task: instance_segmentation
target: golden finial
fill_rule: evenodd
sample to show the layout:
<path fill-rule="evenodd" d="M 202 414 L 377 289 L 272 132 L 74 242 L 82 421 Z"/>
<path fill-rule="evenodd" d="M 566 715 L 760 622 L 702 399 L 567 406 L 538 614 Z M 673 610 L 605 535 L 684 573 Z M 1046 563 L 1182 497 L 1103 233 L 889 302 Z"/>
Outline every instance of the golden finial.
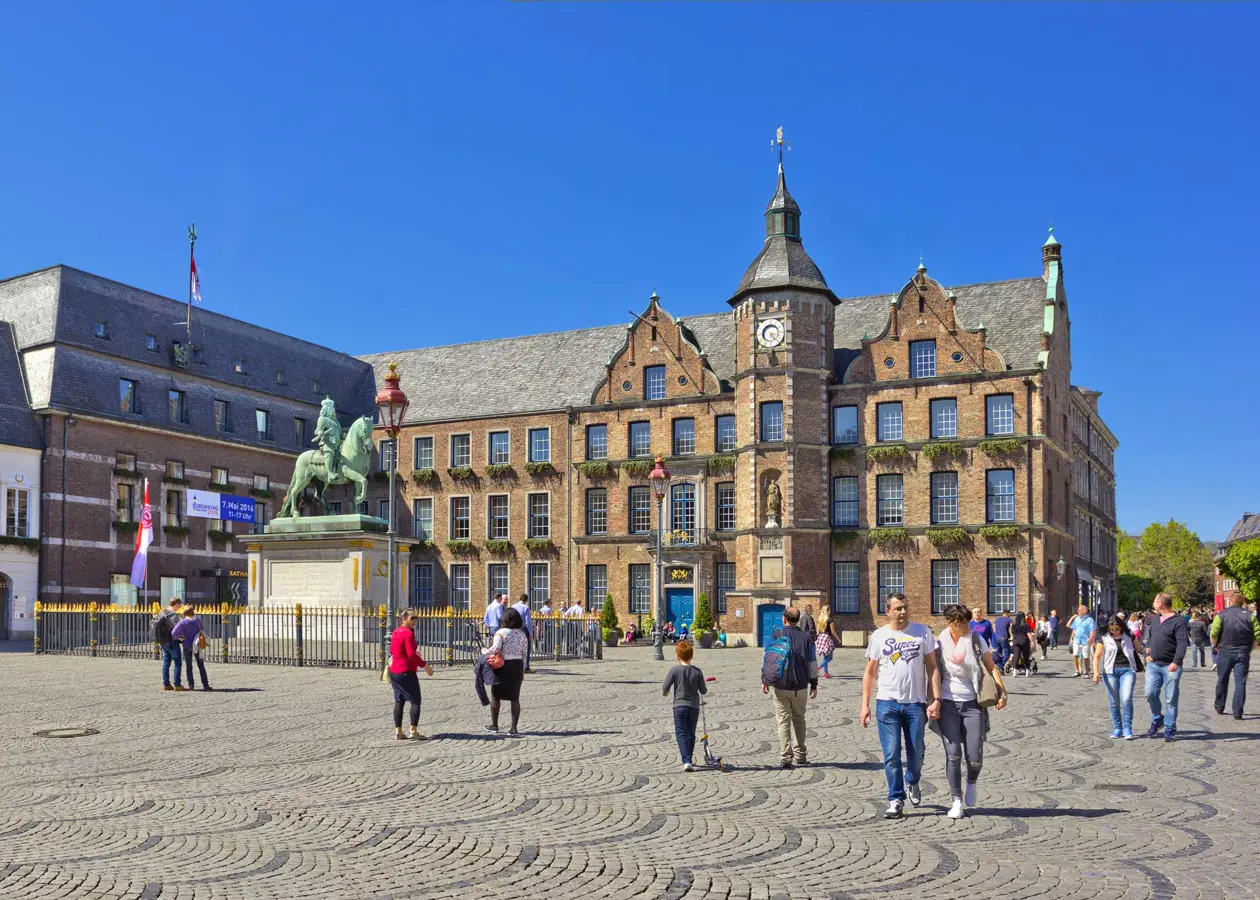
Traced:
<path fill-rule="evenodd" d="M 782 164 L 784 149 L 791 151 L 791 146 L 790 141 L 786 141 L 783 136 L 783 127 L 779 126 L 776 130 L 776 136 L 771 142 L 771 149 L 778 151 L 780 164 Z"/>

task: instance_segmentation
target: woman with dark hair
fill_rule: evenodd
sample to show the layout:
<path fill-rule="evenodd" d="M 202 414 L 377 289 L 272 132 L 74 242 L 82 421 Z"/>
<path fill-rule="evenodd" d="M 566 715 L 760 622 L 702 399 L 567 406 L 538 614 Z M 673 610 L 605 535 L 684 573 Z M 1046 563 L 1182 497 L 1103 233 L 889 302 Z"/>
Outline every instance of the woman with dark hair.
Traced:
<path fill-rule="evenodd" d="M 1095 644 L 1092 660 L 1092 680 L 1097 684 L 1101 679 L 1106 685 L 1110 712 L 1113 726 L 1111 737 L 1132 740 L 1133 691 L 1141 656 L 1123 619 L 1117 615 L 1113 615 L 1108 620 L 1099 640 Z"/>
<path fill-rule="evenodd" d="M 1012 652 L 1011 668 L 1016 677 L 1022 669 L 1024 676 L 1029 677 L 1031 665 L 1031 629 L 1028 623 L 1028 618 L 1023 614 L 1017 612 L 1012 614 L 1013 620 L 1010 629 L 1010 637 Z"/>
<path fill-rule="evenodd" d="M 402 611 L 399 625 L 391 635 L 388 674 L 394 697 L 393 718 L 396 740 L 422 740 L 423 736 L 418 731 L 421 706 L 421 695 L 417 671 L 423 669 L 430 678 L 433 674 L 433 668 L 420 656 L 414 631 L 417 619 L 415 611 L 409 608 Z M 410 732 L 405 737 L 402 726 L 402 719 L 405 706 L 408 701 L 411 705 L 410 716 Z"/>
<path fill-rule="evenodd" d="M 496 669 L 497 681 L 492 687 L 492 697 L 490 706 L 491 722 L 485 729 L 492 733 L 498 733 L 501 701 L 506 700 L 510 703 L 511 725 L 507 735 L 519 738 L 518 723 L 520 712 L 519 693 L 524 674 L 524 661 L 529 640 L 523 629 L 523 618 L 513 607 L 503 613 L 499 629 L 495 633 L 490 647 L 483 649 L 485 655 L 502 658 L 502 663 Z"/>
<path fill-rule="evenodd" d="M 939 727 L 946 755 L 946 772 L 953 802 L 947 816 L 957 819 L 965 816 L 964 807 L 976 805 L 976 784 L 983 764 L 983 747 L 989 724 L 988 711 L 979 703 L 982 679 L 993 678 L 998 690 L 997 710 L 1006 707 L 1006 694 L 999 667 L 994 664 L 991 649 L 985 639 L 971 630 L 971 611 L 959 604 L 950 604 L 943 612 L 948 625 L 940 634 L 936 651 L 938 668 L 941 673 L 941 699 Z M 962 764 L 966 760 L 966 782 L 964 791 Z"/>

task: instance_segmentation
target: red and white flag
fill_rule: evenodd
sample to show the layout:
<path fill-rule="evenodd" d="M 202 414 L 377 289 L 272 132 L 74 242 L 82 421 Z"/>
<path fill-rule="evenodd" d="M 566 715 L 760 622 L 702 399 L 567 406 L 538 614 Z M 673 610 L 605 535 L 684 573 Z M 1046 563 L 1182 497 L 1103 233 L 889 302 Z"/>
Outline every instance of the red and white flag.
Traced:
<path fill-rule="evenodd" d="M 194 257 L 190 248 L 190 296 L 200 305 L 202 301 L 202 298 L 198 273 Z"/>
<path fill-rule="evenodd" d="M 136 538 L 136 545 L 131 572 L 130 583 L 138 588 L 143 588 L 145 583 L 147 566 L 147 552 L 153 538 L 152 525 L 152 516 L 149 498 L 148 479 L 144 481 L 144 501 L 140 524 Z"/>

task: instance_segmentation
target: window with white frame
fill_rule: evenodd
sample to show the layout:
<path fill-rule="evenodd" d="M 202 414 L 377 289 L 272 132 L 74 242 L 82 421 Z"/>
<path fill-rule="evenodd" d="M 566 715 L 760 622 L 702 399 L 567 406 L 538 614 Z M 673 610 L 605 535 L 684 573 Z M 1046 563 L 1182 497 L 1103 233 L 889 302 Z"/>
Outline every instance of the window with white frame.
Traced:
<path fill-rule="evenodd" d="M 717 563 L 717 582 L 716 611 L 719 615 L 728 613 L 727 600 L 727 593 L 735 587 L 736 568 L 734 562 Z"/>
<path fill-rule="evenodd" d="M 211 486 L 229 486 L 229 474 L 227 468 L 216 466 L 211 466 L 210 482 Z"/>
<path fill-rule="evenodd" d="M 883 615 L 887 613 L 887 600 L 890 594 L 895 593 L 904 594 L 904 561 L 897 560 L 891 561 L 879 561 L 877 565 L 878 585 L 877 608 L 878 614 Z"/>
<path fill-rule="evenodd" d="M 492 465 L 503 465 L 510 463 L 510 433 L 506 431 L 496 431 L 489 434 L 488 463 Z"/>
<path fill-rule="evenodd" d="M 877 404 L 877 442 L 898 442 L 904 439 L 902 402 L 889 402 Z"/>
<path fill-rule="evenodd" d="M 586 566 L 586 603 L 588 610 L 594 610 L 602 608 L 607 591 L 607 566 L 600 564 Z"/>
<path fill-rule="evenodd" d="M 274 438 L 271 425 L 270 415 L 269 411 L 261 409 L 256 409 L 256 424 L 257 436 L 259 440 L 272 441 Z"/>
<path fill-rule="evenodd" d="M 418 498 L 413 501 L 413 537 L 422 540 L 433 540 L 433 498 Z"/>
<path fill-rule="evenodd" d="M 853 527 L 858 525 L 859 507 L 859 495 L 858 478 L 853 476 L 844 476 L 832 478 L 832 493 L 833 499 L 832 522 L 833 526 L 842 527 Z"/>
<path fill-rule="evenodd" d="M 30 538 L 29 515 L 29 491 L 25 489 L 8 488 L 6 492 L 6 536 L 20 538 Z"/>
<path fill-rule="evenodd" d="M 736 447 L 736 417 L 732 415 L 721 415 L 715 417 L 715 453 L 729 453 L 734 451 Z"/>
<path fill-rule="evenodd" d="M 986 435 L 1005 435 L 1014 433 L 1014 410 L 1012 393 L 986 396 Z"/>
<path fill-rule="evenodd" d="M 393 440 L 382 440 L 379 445 L 380 469 L 383 472 L 389 472 L 395 469 L 396 463 L 395 444 Z"/>
<path fill-rule="evenodd" d="M 685 532 L 688 543 L 696 541 L 695 485 L 687 482 L 672 485 L 670 490 L 671 506 L 671 530 Z"/>
<path fill-rule="evenodd" d="M 529 441 L 529 462 L 550 462 L 550 454 L 549 429 L 545 428 L 529 429 L 528 437 Z"/>
<path fill-rule="evenodd" d="M 930 438 L 937 439 L 956 438 L 958 434 L 957 425 L 957 403 L 955 398 L 939 398 L 930 401 Z"/>
<path fill-rule="evenodd" d="M 603 488 L 593 488 L 586 491 L 586 535 L 607 535 L 607 490 Z"/>
<path fill-rule="evenodd" d="M 528 538 L 546 538 L 550 536 L 549 504 L 550 498 L 548 494 L 528 494 L 528 509 L 529 517 Z"/>
<path fill-rule="evenodd" d="M 469 434 L 451 435 L 450 442 L 450 468 L 471 467 L 471 440 Z"/>
<path fill-rule="evenodd" d="M 509 564 L 493 563 L 487 567 L 487 604 L 500 594 L 508 597 L 509 591 Z"/>
<path fill-rule="evenodd" d="M 634 614 L 651 614 L 651 564 L 629 564 L 629 613 Z"/>
<path fill-rule="evenodd" d="M 760 440 L 764 442 L 781 442 L 785 440 L 784 414 L 782 401 L 767 401 L 760 404 Z"/>
<path fill-rule="evenodd" d="M 1016 518 L 1015 499 L 1015 477 L 1013 469 L 996 469 L 986 471 L 986 521 L 990 523 L 1014 522 Z"/>
<path fill-rule="evenodd" d="M 716 485 L 715 492 L 716 504 L 715 527 L 717 531 L 731 531 L 735 530 L 736 514 L 735 482 L 721 482 Z"/>
<path fill-rule="evenodd" d="M 911 378 L 927 378 L 936 376 L 936 340 L 910 342 L 910 354 Z"/>
<path fill-rule="evenodd" d="M 549 600 L 549 568 L 547 563 L 530 563 L 527 569 L 528 589 L 531 609 L 538 609 Z"/>
<path fill-rule="evenodd" d="M 650 488 L 642 486 L 629 487 L 629 533 L 634 534 L 650 533 L 651 529 L 651 521 L 652 499 Z"/>
<path fill-rule="evenodd" d="M 903 476 L 899 474 L 877 475 L 877 527 L 892 527 L 903 526 L 905 522 L 904 507 Z"/>
<path fill-rule="evenodd" d="M 833 595 L 832 608 L 834 612 L 841 614 L 855 614 L 859 612 L 860 600 L 860 568 L 859 563 L 850 561 L 841 561 L 833 563 Z"/>
<path fill-rule="evenodd" d="M 466 540 L 470 538 L 470 497 L 451 497 L 450 502 L 450 539 L 455 540 Z"/>
<path fill-rule="evenodd" d="M 959 560 L 932 560 L 931 565 L 931 587 L 932 591 L 931 602 L 932 615 L 943 615 L 946 606 L 960 603 L 960 567 Z"/>
<path fill-rule="evenodd" d="M 630 422 L 628 428 L 629 457 L 635 458 L 651 456 L 651 426 L 649 422 Z"/>
<path fill-rule="evenodd" d="M 673 456 L 693 455 L 696 451 L 695 436 L 695 422 L 693 418 L 679 418 L 672 421 L 673 444 Z"/>
<path fill-rule="evenodd" d="M 470 566 L 466 564 L 451 564 L 449 568 L 450 586 L 450 604 L 453 609 L 467 610 L 471 609 L 471 589 Z"/>
<path fill-rule="evenodd" d="M 434 469 L 433 453 L 434 439 L 430 437 L 416 437 L 413 443 L 414 469 Z"/>
<path fill-rule="evenodd" d="M 431 563 L 422 563 L 414 565 L 413 578 L 414 602 L 417 607 L 430 609 L 433 605 L 433 567 Z"/>
<path fill-rule="evenodd" d="M 650 366 L 644 368 L 644 394 L 645 400 L 655 400 L 666 399 L 666 369 L 664 365 Z"/>
<path fill-rule="evenodd" d="M 832 408 L 832 443 L 838 445 L 858 444 L 858 434 L 858 410 L 856 406 L 840 406 Z"/>
<path fill-rule="evenodd" d="M 509 538 L 509 496 L 505 494 L 488 496 L 488 530 L 487 535 L 490 539 L 505 540 Z"/>
<path fill-rule="evenodd" d="M 1014 612 L 1016 608 L 1016 561 L 1012 559 L 989 559 L 987 565 L 988 614 L 996 614 Z"/>
<path fill-rule="evenodd" d="M 604 424 L 587 425 L 586 432 L 586 460 L 605 460 L 608 456 L 608 426 Z"/>
<path fill-rule="evenodd" d="M 109 592 L 110 604 L 114 606 L 137 606 L 138 589 L 130 583 L 130 573 L 116 573 L 110 575 Z"/>
<path fill-rule="evenodd" d="M 931 504 L 931 524 L 936 525 L 956 525 L 959 519 L 958 476 L 957 472 L 932 472 L 930 480 Z"/>

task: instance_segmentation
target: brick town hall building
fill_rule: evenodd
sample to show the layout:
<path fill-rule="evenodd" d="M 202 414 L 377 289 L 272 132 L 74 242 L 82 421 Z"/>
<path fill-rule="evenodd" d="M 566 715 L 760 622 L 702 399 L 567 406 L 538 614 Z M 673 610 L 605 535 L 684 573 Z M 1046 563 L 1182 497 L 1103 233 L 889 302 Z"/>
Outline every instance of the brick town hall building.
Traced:
<path fill-rule="evenodd" d="M 870 631 L 889 591 L 904 591 L 920 619 L 955 601 L 999 610 L 1068 611 L 1083 597 L 1108 609 L 1115 604 L 1114 439 L 1097 414 L 1097 392 L 1078 392 L 1070 383 L 1071 343 L 1060 243 L 1052 235 L 1043 246 L 1040 277 L 952 287 L 939 284 L 922 265 L 896 294 L 840 299 L 800 242 L 800 212 L 780 169 L 777 190 L 765 213 L 766 241 L 729 300 L 730 310 L 683 319 L 669 315 L 656 295 L 629 324 L 369 356 L 379 383 L 389 362 L 396 362 L 412 404 L 395 453 L 404 485 L 400 529 L 414 536 L 408 590 L 412 603 L 482 608 L 492 592 L 530 593 L 536 608 L 547 597 L 555 608 L 576 598 L 593 610 L 611 593 L 624 623 L 655 611 L 654 556 L 663 554 L 665 595 L 671 618 L 690 621 L 699 594 L 711 599 L 723 630 L 752 642 L 785 605 L 831 605 L 843 630 Z M 657 505 L 645 476 L 659 454 L 672 474 L 664 504 L 665 547 L 656 547 Z M 386 441 L 385 464 L 395 455 Z"/>

